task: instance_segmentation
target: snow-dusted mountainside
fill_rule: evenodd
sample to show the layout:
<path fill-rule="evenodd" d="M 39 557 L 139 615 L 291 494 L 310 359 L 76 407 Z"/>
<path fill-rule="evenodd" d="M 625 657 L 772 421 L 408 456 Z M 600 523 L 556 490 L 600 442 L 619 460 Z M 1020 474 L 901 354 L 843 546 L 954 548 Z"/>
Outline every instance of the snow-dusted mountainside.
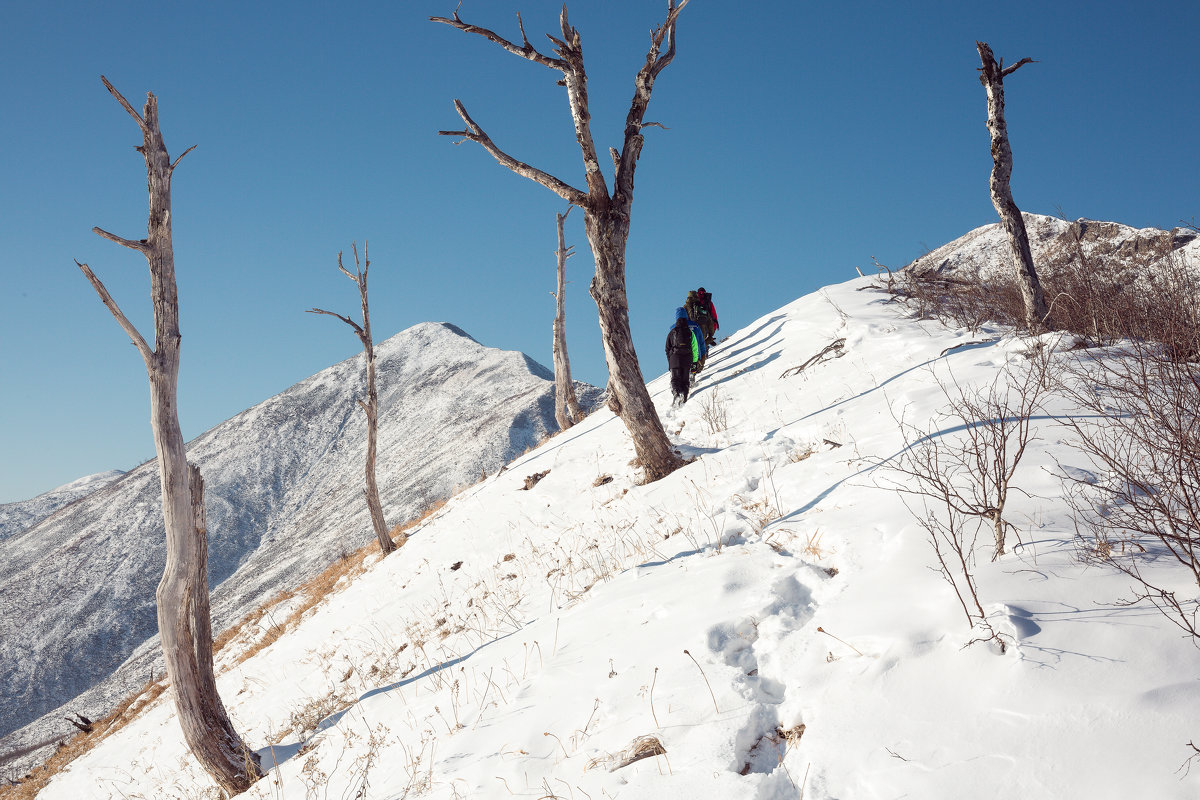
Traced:
<path fill-rule="evenodd" d="M 0 741 L 0 756 L 71 728 L 61 718 L 68 710 L 95 717 L 132 688 L 143 684 L 159 659 L 154 594 L 165 556 L 157 462 L 152 460 L 33 525 L 0 541 L 0 734 L 8 734 L 46 714 L 41 723 Z M 199 466 L 206 481 L 214 628 L 218 631 L 278 591 L 292 587 L 373 537 L 363 493 L 366 419 L 354 400 L 362 394 L 364 368 L 361 354 L 321 372 L 199 436 L 188 445 L 189 459 Z M 555 430 L 552 374 L 522 354 L 486 348 L 452 325 L 424 322 L 377 345 L 380 406 L 378 480 L 386 517 L 394 524 L 503 465 Z M 592 388 L 583 399 L 594 404 L 598 392 Z"/>
<path fill-rule="evenodd" d="M 1162 230 L 1154 228 L 1137 229 L 1118 223 L 1081 219 L 1071 223 L 1056 217 L 1023 213 L 1036 268 L 1040 274 L 1051 275 L 1064 264 L 1076 261 L 1076 235 L 1085 258 L 1094 266 L 1101 266 L 1120 272 L 1128 272 L 1131 280 L 1139 270 L 1150 269 L 1169 252 L 1200 275 L 1200 235 L 1189 229 Z M 917 259 L 907 268 L 956 275 L 968 279 L 1012 275 L 1012 252 L 1005 233 L 999 222 L 977 228 Z"/>
<path fill-rule="evenodd" d="M 40 522 L 63 507 L 104 487 L 124 474 L 121 470 L 111 470 L 81 478 L 29 500 L 0 504 L 0 543 L 14 534 L 27 529 Z"/>
<path fill-rule="evenodd" d="M 939 415 L 951 392 L 1003 387 L 1030 364 L 1031 346 L 1059 344 L 1056 333 L 1026 340 L 1005 329 L 957 330 L 913 316 L 862 278 L 806 296 L 754 321 L 715 347 L 687 405 L 673 408 L 666 375 L 648 385 L 671 439 L 692 462 L 656 483 L 641 485 L 628 433 L 606 408 L 452 499 L 393 556 L 371 558 L 367 570 L 271 645 L 236 666 L 233 658 L 268 630 L 267 621 L 222 652 L 218 684 L 236 726 L 271 771 L 243 797 L 499 798 L 816 800 L 913 797 L 930 800 L 1200 797 L 1200 769 L 1182 769 L 1200 738 L 1200 650 L 1155 608 L 1125 604 L 1130 581 L 1106 567 L 1080 563 L 1062 477 L 1103 473 L 1073 446 L 1062 420 L 1081 413 L 1067 398 L 1051 398 L 1038 414 L 1003 515 L 1017 528 L 1006 554 L 990 561 L 986 526 L 973 564 L 983 611 L 1011 645 L 975 644 L 958 597 L 937 570 L 918 499 L 898 493 L 897 458 L 909 448 L 899 420 L 946 444 L 962 439 L 965 428 Z M 167 696 L 54 778 L 39 800 L 202 797 L 213 786 L 186 751 Z M 1194 599 L 1195 577 L 1169 559 L 1147 557 L 1142 569 Z M 1060 349 L 1055 358 L 1106 358 L 1106 351 Z"/>

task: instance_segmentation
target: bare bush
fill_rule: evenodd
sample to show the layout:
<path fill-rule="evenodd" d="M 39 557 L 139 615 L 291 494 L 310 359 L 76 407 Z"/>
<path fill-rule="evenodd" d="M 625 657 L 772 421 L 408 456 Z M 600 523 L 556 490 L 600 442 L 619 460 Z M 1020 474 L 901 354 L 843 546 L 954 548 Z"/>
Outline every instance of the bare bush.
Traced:
<path fill-rule="evenodd" d="M 1149 602 L 1200 644 L 1197 609 L 1200 604 L 1200 365 L 1177 357 L 1182 336 L 1170 345 L 1137 341 L 1126 342 L 1102 359 L 1080 356 L 1071 363 L 1064 380 L 1064 391 L 1085 413 L 1061 420 L 1073 433 L 1073 444 L 1089 458 L 1100 474 L 1066 470 L 1069 500 L 1074 514 L 1079 552 L 1085 562 L 1106 564 L 1134 580 L 1128 603 Z M 1170 313 L 1184 317 L 1189 306 L 1180 303 Z M 1182 569 L 1183 585 L 1178 582 L 1179 571 L 1163 568 L 1171 564 Z M 1192 305 L 1192 337 L 1199 322 Z"/>
<path fill-rule="evenodd" d="M 991 281 L 975 281 L 940 274 L 934 271 L 909 268 L 900 271 L 887 281 L 890 289 L 880 286 L 906 305 L 918 319 L 934 319 L 944 324 L 962 327 L 974 332 L 989 322 L 1019 327 L 1022 322 L 1024 309 L 1020 293 L 1011 279 L 999 279 Z"/>
<path fill-rule="evenodd" d="M 1017 528 L 1003 516 L 1011 493 L 1021 490 L 1012 482 L 1029 442 L 1033 440 L 1032 418 L 1049 386 L 1053 352 L 1039 344 L 1029 350 L 1029 364 L 1007 369 L 988 388 L 976 391 L 962 387 L 953 377 L 941 386 L 949 405 L 934 418 L 933 431 L 925 431 L 899 420 L 906 446 L 888 467 L 903 479 L 893 483 L 898 492 L 918 498 L 919 508 L 910 506 L 919 523 L 925 530 L 938 562 L 938 569 L 956 593 L 970 627 L 985 633 L 971 641 L 995 641 L 1004 649 L 1004 637 L 993 629 L 980 602 L 974 569 L 980 531 L 990 527 L 993 541 L 992 560 L 1006 554 L 1006 535 Z"/>
<path fill-rule="evenodd" d="M 1121 241 L 1105 238 L 1106 224 L 1076 221 L 1058 239 L 1045 246 L 1039 266 L 1049 310 L 1045 323 L 1052 329 L 1076 334 L 1080 347 L 1103 346 L 1131 338 L 1165 343 L 1172 352 L 1191 358 L 1200 351 L 1200 341 L 1194 321 L 1200 290 L 1196 278 L 1173 256 L 1176 250 L 1196 237 L 1177 228 L 1153 238 L 1138 238 Z M 1020 328 L 1025 310 L 1015 281 L 1002 276 L 979 281 L 913 265 L 895 273 L 889 271 L 886 280 L 875 285 L 904 304 L 920 319 L 931 319 L 975 331 L 988 322 Z"/>
<path fill-rule="evenodd" d="M 701 417 L 708 427 L 710 434 L 716 434 L 728 430 L 728 406 L 724 397 L 720 396 L 718 389 L 715 385 L 712 390 L 701 403 Z"/>

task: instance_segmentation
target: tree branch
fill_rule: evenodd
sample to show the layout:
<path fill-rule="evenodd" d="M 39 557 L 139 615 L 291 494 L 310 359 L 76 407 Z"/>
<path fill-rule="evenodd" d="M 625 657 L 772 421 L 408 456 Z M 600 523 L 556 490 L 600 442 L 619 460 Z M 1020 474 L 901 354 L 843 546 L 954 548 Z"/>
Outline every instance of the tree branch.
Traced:
<path fill-rule="evenodd" d="M 1028 63 L 1038 63 L 1030 57 L 1025 57 L 1012 66 L 1005 68 L 1001 68 L 1000 77 L 1003 78 L 1014 72 L 1022 66 Z"/>
<path fill-rule="evenodd" d="M 347 317 L 333 312 L 316 308 L 313 308 L 306 311 L 306 313 L 313 313 L 333 316 L 339 319 L 351 327 L 361 340 L 365 337 L 365 333 L 363 329 L 359 324 Z"/>
<path fill-rule="evenodd" d="M 150 245 L 146 239 L 138 240 L 129 240 L 108 232 L 98 227 L 93 227 L 92 231 L 102 237 L 128 248 L 144 253 L 150 252 Z"/>
<path fill-rule="evenodd" d="M 678 16 L 690 0 L 669 0 L 668 13 L 665 20 L 654 32 L 645 63 L 635 78 L 635 93 L 627 116 L 624 141 L 617 169 L 615 193 L 630 195 L 632 191 L 634 174 L 643 142 L 641 131 L 644 126 L 642 121 L 648 106 L 654 82 L 658 75 L 674 59 L 676 38 L 675 29 Z M 670 39 L 666 53 L 659 54 L 664 41 Z"/>
<path fill-rule="evenodd" d="M 146 130 L 146 122 L 141 115 L 137 112 L 120 92 L 102 75 L 101 79 L 103 83 L 108 90 L 114 97 L 137 122 L 144 134 Z"/>
<path fill-rule="evenodd" d="M 468 127 L 463 131 L 439 131 L 437 135 L 461 136 L 465 139 L 478 143 L 501 164 L 517 174 L 541 184 L 572 204 L 586 207 L 588 196 L 583 192 L 567 184 L 555 177 L 526 163 L 517 160 L 498 148 L 481 128 L 471 119 L 461 101 L 457 99 L 453 102 L 456 110 Z"/>
<path fill-rule="evenodd" d="M 154 354 L 144 339 L 134 326 L 123 313 L 104 285 L 87 264 L 81 263 L 76 260 L 75 262 L 92 285 L 102 301 L 131 340 L 142 356 L 148 369 L 153 364 Z"/>
<path fill-rule="evenodd" d="M 677 5 L 671 0 L 669 4 L 668 17 L 661 28 L 656 30 L 652 43 L 652 52 L 656 52 L 661 46 L 664 34 L 669 38 L 668 51 L 655 60 L 651 75 L 652 80 L 673 60 L 676 50 L 676 27 L 675 22 L 679 14 L 690 0 L 685 0 Z"/>
<path fill-rule="evenodd" d="M 542 54 L 533 47 L 525 36 L 523 25 L 518 17 L 525 46 L 519 46 L 488 29 L 464 23 L 459 16 L 456 9 L 452 18 L 436 17 L 429 17 L 431 21 L 442 23 L 466 32 L 480 35 L 498 45 L 509 52 L 533 62 L 550 68 L 562 70 L 566 68 L 566 63 L 561 60 Z"/>
<path fill-rule="evenodd" d="M 181 154 L 175 160 L 171 165 L 169 169 L 170 172 L 173 172 L 176 167 L 183 158 L 185 156 L 189 153 L 193 151 L 198 145 L 193 145 L 186 150 Z"/>
<path fill-rule="evenodd" d="M 523 24 L 521 13 L 517 12 L 518 23 L 522 35 L 523 43 L 523 50 L 532 50 L 533 48 L 527 37 Z"/>

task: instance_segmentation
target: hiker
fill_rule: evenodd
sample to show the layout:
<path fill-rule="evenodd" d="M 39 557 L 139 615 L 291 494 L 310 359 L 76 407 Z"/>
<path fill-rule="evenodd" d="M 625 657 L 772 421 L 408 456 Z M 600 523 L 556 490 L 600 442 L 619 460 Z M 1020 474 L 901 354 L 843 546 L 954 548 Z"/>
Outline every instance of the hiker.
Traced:
<path fill-rule="evenodd" d="M 699 371 L 706 351 L 702 333 L 696 323 L 691 322 L 685 310 L 681 307 L 676 310 L 675 326 L 668 333 L 665 350 L 671 375 L 673 405 L 681 405 L 688 399 L 691 376 Z"/>
<path fill-rule="evenodd" d="M 720 327 L 712 300 L 712 295 L 707 293 L 703 286 L 697 290 L 689 291 L 685 305 L 689 318 L 701 327 L 707 345 L 715 345 L 715 331 Z"/>

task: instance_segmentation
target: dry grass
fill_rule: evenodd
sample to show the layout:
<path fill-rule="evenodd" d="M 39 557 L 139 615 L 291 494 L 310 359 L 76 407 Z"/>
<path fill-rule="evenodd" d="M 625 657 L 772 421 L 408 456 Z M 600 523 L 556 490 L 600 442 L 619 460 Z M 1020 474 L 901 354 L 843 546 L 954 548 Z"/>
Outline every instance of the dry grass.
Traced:
<path fill-rule="evenodd" d="M 367 557 L 377 552 L 378 542 L 373 538 L 359 549 L 338 559 L 321 573 L 296 589 L 282 591 L 221 633 L 213 642 L 214 656 L 238 640 L 251 637 L 264 616 L 273 622 L 258 639 L 250 642 L 226 668 L 240 664 L 270 646 L 331 594 L 343 580 L 348 581 L 365 571 Z M 109 714 L 93 723 L 93 732 L 75 734 L 63 740 L 49 758 L 17 783 L 0 787 L 0 800 L 33 800 L 57 773 L 61 772 L 74 760 L 90 751 L 106 738 L 136 718 L 166 691 L 168 684 L 163 681 L 152 681 L 129 695 Z M 420 514 L 407 522 L 393 527 L 390 534 L 393 539 L 403 538 L 406 533 L 426 520 L 445 505 L 445 499 L 431 502 Z M 275 622 L 270 615 L 271 611 L 296 598 L 300 598 L 281 622 Z"/>
<path fill-rule="evenodd" d="M 1193 317 L 1200 302 L 1200 285 L 1172 253 L 1195 238 L 1194 234 L 1175 229 L 1150 238 L 1127 241 L 1119 246 L 1103 239 L 1108 223 L 1076 223 L 1043 250 L 1037 268 L 1050 312 L 1046 322 L 1051 329 L 1075 334 L 1080 347 L 1104 346 L 1126 338 L 1160 343 L 1179 358 L 1194 359 L 1200 348 Z M 988 322 L 1023 328 L 1024 306 L 1014 280 L 1004 275 L 986 281 L 943 275 L 917 263 L 888 277 L 877 286 L 903 302 L 918 318 L 935 319 L 975 331 Z"/>
<path fill-rule="evenodd" d="M 60 741 L 56 750 L 44 763 L 36 767 L 17 783 L 0 787 L 0 797 L 4 800 L 33 800 L 55 775 L 64 769 L 77 758 L 92 750 L 111 734 L 119 730 L 136 717 L 164 693 L 168 685 L 164 681 L 151 681 L 127 696 L 106 716 L 93 722 L 91 732 L 74 734 Z"/>
<path fill-rule="evenodd" d="M 262 636 L 238 655 L 233 665 L 241 664 L 274 643 L 286 632 L 293 629 L 303 617 L 332 594 L 335 588 L 344 581 L 349 582 L 365 571 L 367 558 L 377 552 L 378 542 L 372 539 L 357 550 L 338 559 L 322 572 L 295 590 L 285 590 L 222 633 L 214 643 L 214 652 L 218 652 L 244 632 L 251 631 L 271 610 L 288 601 L 298 598 L 282 622 L 272 623 Z M 389 533 L 393 540 L 402 540 L 407 537 L 409 531 L 426 520 L 446 504 L 444 499 L 433 502 L 408 522 L 394 526 Z"/>
<path fill-rule="evenodd" d="M 615 754 L 605 754 L 591 759 L 584 767 L 584 772 L 599 767 L 603 767 L 612 772 L 640 760 L 651 757 L 661 755 L 665 756 L 667 752 L 660 739 L 652 735 L 644 735 L 635 738 L 627 748 Z"/>

